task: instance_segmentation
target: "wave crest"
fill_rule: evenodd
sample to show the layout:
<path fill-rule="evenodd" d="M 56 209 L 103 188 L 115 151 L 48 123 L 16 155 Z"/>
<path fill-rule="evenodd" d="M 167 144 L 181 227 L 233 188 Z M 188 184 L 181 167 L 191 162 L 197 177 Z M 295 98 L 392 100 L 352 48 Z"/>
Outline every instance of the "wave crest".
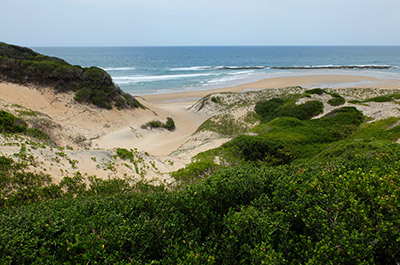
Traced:
<path fill-rule="evenodd" d="M 108 71 L 125 71 L 134 70 L 137 68 L 135 67 L 111 67 L 107 68 L 102 68 L 103 70 Z"/>
<path fill-rule="evenodd" d="M 395 67 L 388 65 L 321 65 L 317 66 L 280 66 L 270 67 L 270 69 L 285 70 L 298 70 L 319 69 L 392 69 Z"/>

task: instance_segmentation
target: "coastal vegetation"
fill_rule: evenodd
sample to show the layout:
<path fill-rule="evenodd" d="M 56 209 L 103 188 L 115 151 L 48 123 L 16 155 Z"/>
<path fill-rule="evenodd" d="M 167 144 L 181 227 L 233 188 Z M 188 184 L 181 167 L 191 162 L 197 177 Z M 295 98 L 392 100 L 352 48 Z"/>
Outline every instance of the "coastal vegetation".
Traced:
<path fill-rule="evenodd" d="M 331 93 L 329 94 L 333 97 L 332 98 L 328 100 L 328 104 L 330 104 L 332 106 L 339 106 L 345 104 L 346 100 L 340 95 L 336 93 Z"/>
<path fill-rule="evenodd" d="M 112 82 L 112 80 L 108 73 L 101 69 L 96 67 L 85 68 L 80 66 L 72 65 L 59 58 L 47 56 L 37 53 L 30 49 L 0 42 L 0 80 L 25 85 L 29 84 L 37 86 L 45 86 L 54 88 L 56 92 L 73 92 L 78 102 L 94 104 L 97 107 L 109 109 L 115 107 L 120 109 L 142 107 L 140 103 L 127 93 L 124 92 Z"/>
<path fill-rule="evenodd" d="M 400 212 L 397 206 L 400 194 L 398 172 L 400 168 L 400 147 L 395 141 L 400 138 L 399 118 L 393 117 L 367 123 L 368 119 L 355 106 L 339 106 L 324 114 L 324 103 L 313 98 L 304 103 L 297 103 L 308 95 L 323 95 L 319 89 L 304 94 L 278 97 L 262 100 L 257 103 L 251 116 L 258 124 L 241 133 L 220 147 L 198 154 L 191 164 L 171 174 L 178 181 L 171 185 L 162 184 L 156 185 L 127 178 L 105 180 L 76 173 L 55 184 L 49 174 L 29 172 L 27 162 L 29 151 L 24 144 L 14 157 L 0 155 L 0 263 L 12 264 L 45 263 L 85 264 L 89 263 L 126 264 L 348 264 L 396 264 L 400 259 L 399 240 Z M 1 112 L 1 134 L 25 134 L 25 121 L 6 112 Z M 115 157 L 136 167 L 143 159 L 136 150 L 117 148 Z M 66 150 L 59 149 L 60 157 L 66 157 Z"/>
<path fill-rule="evenodd" d="M 37 128 L 28 128 L 28 126 L 26 122 L 22 119 L 18 118 L 10 113 L 6 112 L 7 111 L 0 110 L 0 133 L 23 133 L 27 135 L 43 141 L 47 140 L 51 139 L 50 138 L 46 133 L 41 130 Z"/>
<path fill-rule="evenodd" d="M 151 121 L 141 126 L 142 129 L 160 129 L 158 128 L 165 129 L 171 131 L 175 130 L 176 129 L 174 120 L 172 118 L 168 117 L 165 123 L 162 122 L 157 120 Z"/>

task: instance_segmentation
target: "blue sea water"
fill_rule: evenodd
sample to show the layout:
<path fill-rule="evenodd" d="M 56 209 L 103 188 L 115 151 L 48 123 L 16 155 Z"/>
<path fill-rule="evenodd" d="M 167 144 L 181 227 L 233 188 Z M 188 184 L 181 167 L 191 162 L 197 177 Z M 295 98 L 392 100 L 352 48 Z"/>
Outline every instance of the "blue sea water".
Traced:
<path fill-rule="evenodd" d="M 91 66 L 96 66 L 104 69 L 111 75 L 115 83 L 125 91 L 134 95 L 161 93 L 166 93 L 178 91 L 199 90 L 230 86 L 270 77 L 289 76 L 307 74 L 340 74 L 373 76 L 389 78 L 400 78 L 400 46 L 331 46 L 247 46 L 243 47 L 235 46 L 217 47 L 33 47 L 34 50 L 43 54 L 59 57 L 74 65 Z M 332 66 L 387 66 L 388 69 L 328 69 Z M 306 67 L 306 69 L 274 69 L 274 67 Z"/>

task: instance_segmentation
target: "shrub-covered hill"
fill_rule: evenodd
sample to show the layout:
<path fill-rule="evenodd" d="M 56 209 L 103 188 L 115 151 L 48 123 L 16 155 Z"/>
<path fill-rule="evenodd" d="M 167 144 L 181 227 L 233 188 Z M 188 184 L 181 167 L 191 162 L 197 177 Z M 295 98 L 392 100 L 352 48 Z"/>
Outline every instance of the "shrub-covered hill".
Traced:
<path fill-rule="evenodd" d="M 399 117 L 393 117 L 369 123 L 361 111 L 354 107 L 341 105 L 318 118 L 323 106 L 313 99 L 300 105 L 290 96 L 259 101 L 254 110 L 259 124 L 245 135 L 239 135 L 219 148 L 199 154 L 194 162 L 173 175 L 181 185 L 157 186 L 127 178 L 102 180 L 93 176 L 87 177 L 78 174 L 65 178 L 58 184 L 52 184 L 50 175 L 30 173 L 23 157 L 29 158 L 29 149 L 22 146 L 20 152 L 12 156 L 0 156 L 0 264 L 397 264 L 400 260 L 400 210 L 399 206 L 400 186 L 400 145 L 393 142 L 400 138 Z M 3 113 L 3 132 L 20 133 L 19 126 L 23 122 Z M 120 148 L 116 154 L 121 158 L 135 160 L 133 153 Z"/>
<path fill-rule="evenodd" d="M 13 176 L 19 179 L 20 201 L 39 191 L 45 202 L 0 208 L 0 264 L 7 264 L 396 264 L 400 259 L 400 215 L 399 206 L 400 186 L 398 174 L 400 154 L 398 146 L 385 145 L 386 152 L 376 153 L 373 157 L 359 156 L 350 161 L 331 161 L 315 166 L 304 164 L 297 167 L 284 166 L 270 167 L 264 164 L 250 164 L 221 170 L 214 173 L 202 183 L 190 185 L 179 191 L 171 191 L 141 187 L 140 191 L 121 180 L 104 181 L 93 179 L 88 190 L 84 191 L 84 183 L 76 178 L 65 179 L 59 186 L 53 184 L 41 190 L 22 188 L 35 176 L 18 173 Z M 7 159 L 1 157 L 0 162 L 2 171 L 17 166 Z M 61 188 L 68 192 L 63 195 Z"/>
<path fill-rule="evenodd" d="M 139 102 L 135 100 L 132 96 L 124 92 L 112 82 L 110 75 L 102 69 L 95 67 L 85 68 L 78 66 L 73 66 L 61 59 L 47 56 L 37 53 L 30 49 L 0 42 L 0 81 L 4 81 L 22 84 L 32 84 L 40 86 L 48 86 L 52 87 L 58 92 L 67 92 L 71 91 L 75 92 L 75 99 L 79 102 L 91 103 L 101 108 L 105 108 L 110 109 L 114 106 L 118 108 L 134 108 L 140 106 Z"/>

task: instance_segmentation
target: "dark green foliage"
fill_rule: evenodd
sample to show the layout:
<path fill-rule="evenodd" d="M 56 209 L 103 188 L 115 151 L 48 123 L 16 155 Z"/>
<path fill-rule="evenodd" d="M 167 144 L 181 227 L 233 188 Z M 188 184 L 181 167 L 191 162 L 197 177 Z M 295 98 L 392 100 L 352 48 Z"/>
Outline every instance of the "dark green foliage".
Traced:
<path fill-rule="evenodd" d="M 332 106 L 338 106 L 342 105 L 346 102 L 344 98 L 338 94 L 336 93 L 331 93 L 329 94 L 333 97 L 332 98 L 328 100 L 328 104 L 330 104 Z"/>
<path fill-rule="evenodd" d="M 366 105 L 362 103 L 364 102 L 363 101 L 357 100 L 349 100 L 348 103 L 355 104 Z"/>
<path fill-rule="evenodd" d="M 314 88 L 316 89 L 311 89 L 306 91 L 307 94 L 314 94 L 321 95 L 325 93 L 326 93 L 326 91 L 320 88 Z"/>
<path fill-rule="evenodd" d="M 400 257 L 400 251 L 396 244 L 399 238 L 400 212 L 397 206 L 400 193 L 400 182 L 396 174 L 400 168 L 400 149 L 395 145 L 388 147 L 387 152 L 378 154 L 372 158 L 357 157 L 351 161 L 339 162 L 332 161 L 314 166 L 300 165 L 296 167 L 270 167 L 257 164 L 226 169 L 212 175 L 200 184 L 187 186 L 184 190 L 174 192 L 160 191 L 148 193 L 126 192 L 124 181 L 108 184 L 119 189 L 110 192 L 101 182 L 93 185 L 92 195 L 79 194 L 79 198 L 65 197 L 44 203 L 26 205 L 18 208 L 1 208 L 0 213 L 0 262 L 17 264 L 40 263 L 65 263 L 84 264 L 89 263 L 126 264 L 256 264 L 272 262 L 286 264 L 395 264 Z"/>
<path fill-rule="evenodd" d="M 12 159 L 4 156 L 0 156 L 0 206 L 2 207 L 6 205 L 24 205 L 28 203 L 50 199 L 54 199 L 54 195 L 49 193 L 48 191 L 50 187 L 43 189 L 52 182 L 50 175 L 38 174 L 24 171 L 25 165 L 23 164 L 17 163 Z"/>
<path fill-rule="evenodd" d="M 212 161 L 197 161 L 192 163 L 191 163 L 184 168 L 180 169 L 179 170 L 172 173 L 171 176 L 182 183 L 186 184 L 198 182 L 201 180 L 203 180 L 209 176 L 218 166 Z"/>
<path fill-rule="evenodd" d="M 330 123 L 333 123 L 337 125 L 359 125 L 363 122 L 364 118 L 362 112 L 358 110 L 354 107 L 341 107 L 343 108 L 336 109 L 322 117 L 321 120 L 322 121 Z"/>
<path fill-rule="evenodd" d="M 116 155 L 117 153 L 117 156 L 124 160 L 130 159 L 128 160 L 133 160 L 133 152 L 128 150 L 124 148 L 117 148 Z"/>
<path fill-rule="evenodd" d="M 371 98 L 365 100 L 362 102 L 388 102 L 392 101 L 396 99 L 400 99 L 400 94 L 391 94 L 387 95 L 384 95 Z"/>
<path fill-rule="evenodd" d="M 75 100 L 81 102 L 86 102 L 90 100 L 91 96 L 91 90 L 87 88 L 81 88 L 83 89 L 79 89 L 75 94 Z"/>
<path fill-rule="evenodd" d="M 285 164 L 291 161 L 292 157 L 290 152 L 281 141 L 261 136 L 255 136 L 239 135 L 233 140 L 223 145 L 224 149 L 225 148 L 231 149 L 233 153 L 235 150 L 240 153 L 243 158 L 248 161 L 263 161 L 275 165 Z"/>
<path fill-rule="evenodd" d="M 1 132 L 12 133 L 18 133 L 25 132 L 27 128 L 27 126 L 26 122 L 5 111 L 1 110 L 0 111 L 0 134 Z"/>
<path fill-rule="evenodd" d="M 273 99 L 262 102 L 256 104 L 255 108 L 255 112 L 264 120 L 269 120 L 273 118 L 274 117 L 274 113 L 278 108 L 284 104 L 284 100 L 283 100 L 279 98 L 273 98 Z"/>
<path fill-rule="evenodd" d="M 298 105 L 291 105 L 284 107 L 278 109 L 276 113 L 276 117 L 293 117 L 297 118 L 301 120 L 307 120 L 323 112 L 323 104 L 319 101 L 308 101 L 308 102 Z"/>
<path fill-rule="evenodd" d="M 72 91 L 76 93 L 75 98 L 78 102 L 90 103 L 102 108 L 111 109 L 114 104 L 119 108 L 136 107 L 143 107 L 133 97 L 126 93 L 122 92 L 120 88 L 114 85 L 111 78 L 108 73 L 98 67 L 83 68 L 79 66 L 73 66 L 58 58 L 45 56 L 26 48 L 0 43 L 0 80 L 23 84 L 29 83 L 41 86 L 49 86 L 54 87 L 57 91 L 62 92 Z"/>
<path fill-rule="evenodd" d="M 327 144 L 345 139 L 353 133 L 357 131 L 364 118 L 361 112 L 353 107 L 344 107 L 335 110 L 320 119 L 306 120 L 300 120 L 296 118 L 288 117 L 283 117 L 277 118 L 267 123 L 258 125 L 253 130 L 258 136 L 240 135 L 216 150 L 211 156 L 220 156 L 229 164 L 235 164 L 240 163 L 240 159 L 247 161 L 262 161 L 273 165 L 286 164 L 303 159 L 311 159 L 316 157 L 325 148 Z M 394 133 L 393 138 L 398 134 Z"/>
<path fill-rule="evenodd" d="M 261 118 L 262 122 L 267 122 L 275 118 L 280 117 L 292 117 L 297 118 L 301 120 L 307 120 L 323 112 L 323 104 L 319 101 L 307 101 L 306 103 L 298 105 L 295 104 L 296 99 L 288 100 L 284 101 L 281 99 L 276 98 L 264 102 L 258 103 L 255 107 L 255 111 Z"/>
<path fill-rule="evenodd" d="M 2 110 L 0 110 L 0 133 L 23 133 L 27 135 L 35 138 L 39 140 L 46 141 L 50 139 L 50 137 L 45 133 L 41 130 L 36 128 L 27 128 L 27 123 L 23 120 L 14 116 L 12 114 Z"/>
<path fill-rule="evenodd" d="M 221 104 L 222 102 L 221 98 L 219 97 L 213 97 L 215 96 L 211 97 L 211 101 L 217 104 Z"/>
<path fill-rule="evenodd" d="M 156 121 L 158 120 L 151 121 L 141 126 L 142 129 L 146 129 L 161 128 L 166 129 L 170 131 L 176 130 L 175 129 L 175 123 L 172 118 L 168 117 L 166 123 L 162 123 L 161 121 Z"/>
<path fill-rule="evenodd" d="M 28 128 L 26 131 L 26 135 L 33 137 L 39 140 L 45 141 L 50 140 L 50 136 L 41 130 L 36 128 Z"/>
<path fill-rule="evenodd" d="M 163 128 L 167 129 L 167 130 L 171 131 L 175 130 L 175 124 L 172 118 L 168 117 L 167 116 L 167 120 L 166 122 L 163 126 Z"/>
<path fill-rule="evenodd" d="M 64 189 L 68 197 L 69 196 L 75 196 L 82 195 L 86 190 L 86 185 L 85 180 L 82 175 L 79 173 L 72 177 L 64 177 L 59 186 L 63 189 Z"/>

